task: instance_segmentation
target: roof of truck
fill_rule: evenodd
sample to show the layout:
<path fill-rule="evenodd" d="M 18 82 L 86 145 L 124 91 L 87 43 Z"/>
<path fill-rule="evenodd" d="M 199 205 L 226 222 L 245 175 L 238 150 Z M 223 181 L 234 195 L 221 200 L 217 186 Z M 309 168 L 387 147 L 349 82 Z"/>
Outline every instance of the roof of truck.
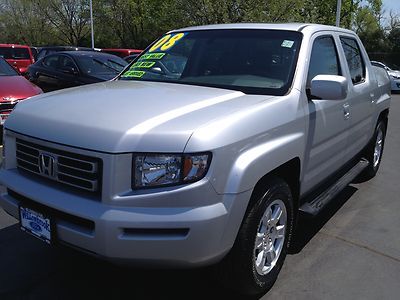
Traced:
<path fill-rule="evenodd" d="M 219 24 L 199 26 L 189 27 L 178 29 L 172 31 L 183 31 L 206 30 L 229 29 L 263 29 L 278 30 L 301 31 L 305 29 L 305 28 L 310 29 L 313 31 L 329 30 L 353 33 L 353 32 L 347 29 L 342 28 L 334 26 L 325 25 L 308 23 L 235 23 L 231 24 Z"/>

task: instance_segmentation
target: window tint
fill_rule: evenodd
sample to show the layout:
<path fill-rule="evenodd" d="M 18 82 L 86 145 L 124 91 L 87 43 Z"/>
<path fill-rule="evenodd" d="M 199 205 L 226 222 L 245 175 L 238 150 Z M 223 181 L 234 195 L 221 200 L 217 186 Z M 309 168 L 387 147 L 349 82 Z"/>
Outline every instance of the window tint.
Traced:
<path fill-rule="evenodd" d="M 122 71 L 128 63 L 121 58 L 116 56 L 110 55 L 103 55 L 82 55 L 74 56 L 82 72 L 90 75 L 97 74 L 113 74 L 115 75 Z"/>
<path fill-rule="evenodd" d="M 1 47 L 0 50 L 0 57 L 2 57 L 6 59 L 30 59 L 30 54 L 28 49 L 26 48 L 19 48 L 5 47 Z"/>
<path fill-rule="evenodd" d="M 39 60 L 45 57 L 46 51 L 47 50 L 43 50 L 39 51 L 39 52 L 37 56 L 37 60 Z"/>
<path fill-rule="evenodd" d="M 76 67 L 72 59 L 69 57 L 63 55 L 59 57 L 59 65 L 61 69 L 68 69 L 75 68 L 76 70 Z"/>
<path fill-rule="evenodd" d="M 57 69 L 59 66 L 59 56 L 57 55 L 52 55 L 54 56 L 49 56 L 45 58 L 43 64 L 48 67 L 50 68 Z"/>
<path fill-rule="evenodd" d="M 362 58 L 360 49 L 355 39 L 340 37 L 341 41 L 344 51 L 349 69 L 351 77 L 353 84 L 356 84 L 365 80 L 365 64 Z"/>
<path fill-rule="evenodd" d="M 0 48 L 0 57 L 3 57 L 5 59 L 12 59 L 12 57 L 11 48 L 1 47 Z"/>
<path fill-rule="evenodd" d="M 315 76 L 320 75 L 341 75 L 340 66 L 336 49 L 334 41 L 331 36 L 325 36 L 315 39 L 313 46 L 311 56 L 307 82 L 307 88 L 311 87 L 311 81 Z"/>
<path fill-rule="evenodd" d="M 30 54 L 28 49 L 26 48 L 15 48 L 14 47 L 13 52 L 14 59 L 30 59 Z"/>

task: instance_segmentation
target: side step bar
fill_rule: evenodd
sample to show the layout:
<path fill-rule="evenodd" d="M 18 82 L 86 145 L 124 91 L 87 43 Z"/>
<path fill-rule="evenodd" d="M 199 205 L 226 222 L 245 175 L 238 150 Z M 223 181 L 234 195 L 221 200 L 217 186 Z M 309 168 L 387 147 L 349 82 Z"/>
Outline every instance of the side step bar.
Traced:
<path fill-rule="evenodd" d="M 330 187 L 319 195 L 316 198 L 309 202 L 304 203 L 299 209 L 300 211 L 304 213 L 312 216 L 316 216 L 326 205 L 357 177 L 369 164 L 369 163 L 366 159 L 362 159 L 352 168 Z"/>

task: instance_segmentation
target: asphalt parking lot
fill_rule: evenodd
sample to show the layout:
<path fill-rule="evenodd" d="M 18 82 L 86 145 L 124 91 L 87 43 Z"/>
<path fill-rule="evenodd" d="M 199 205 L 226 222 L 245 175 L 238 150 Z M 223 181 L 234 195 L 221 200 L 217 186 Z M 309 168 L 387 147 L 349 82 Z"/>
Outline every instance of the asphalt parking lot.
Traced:
<path fill-rule="evenodd" d="M 400 158 L 400 95 L 393 95 L 389 126 L 382 165 L 377 177 L 368 182 L 350 185 L 337 197 L 335 203 L 328 207 L 320 216 L 311 220 L 301 219 L 292 247 L 278 280 L 270 292 L 260 299 L 400 299 Z M 236 299 L 241 298 L 223 289 L 211 280 L 207 270 L 178 271 L 154 270 L 145 270 L 119 267 L 67 249 L 53 249 L 40 241 L 20 231 L 15 221 L 0 208 L 0 299 L 180 299 Z"/>

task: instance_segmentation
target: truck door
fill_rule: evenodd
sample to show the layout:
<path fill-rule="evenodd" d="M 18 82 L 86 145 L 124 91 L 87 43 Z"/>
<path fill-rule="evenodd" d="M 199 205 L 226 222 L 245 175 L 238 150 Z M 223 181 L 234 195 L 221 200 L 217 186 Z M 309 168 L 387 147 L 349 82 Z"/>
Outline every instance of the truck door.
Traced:
<path fill-rule="evenodd" d="M 342 166 L 347 144 L 349 121 L 348 114 L 349 104 L 347 99 L 341 100 L 333 100 L 317 99 L 311 95 L 310 89 L 311 85 L 311 80 L 318 75 L 342 75 L 342 69 L 339 58 L 335 40 L 331 33 L 325 33 L 321 32 L 313 36 L 311 53 L 306 84 L 306 89 L 308 97 L 308 134 L 306 147 L 305 168 L 305 172 L 303 178 L 302 192 L 307 192 L 310 188 L 315 186 L 338 170 Z"/>
<path fill-rule="evenodd" d="M 350 119 L 349 136 L 345 157 L 346 161 L 351 159 L 365 147 L 371 138 L 373 133 L 373 113 L 374 105 L 379 96 L 379 91 L 377 82 L 374 74 L 372 74 L 372 70 L 366 66 L 366 54 L 362 52 L 359 42 L 354 36 L 348 35 L 340 35 L 340 41 L 343 54 L 344 67 L 343 72 L 348 79 L 349 84 L 348 97 Z"/>

